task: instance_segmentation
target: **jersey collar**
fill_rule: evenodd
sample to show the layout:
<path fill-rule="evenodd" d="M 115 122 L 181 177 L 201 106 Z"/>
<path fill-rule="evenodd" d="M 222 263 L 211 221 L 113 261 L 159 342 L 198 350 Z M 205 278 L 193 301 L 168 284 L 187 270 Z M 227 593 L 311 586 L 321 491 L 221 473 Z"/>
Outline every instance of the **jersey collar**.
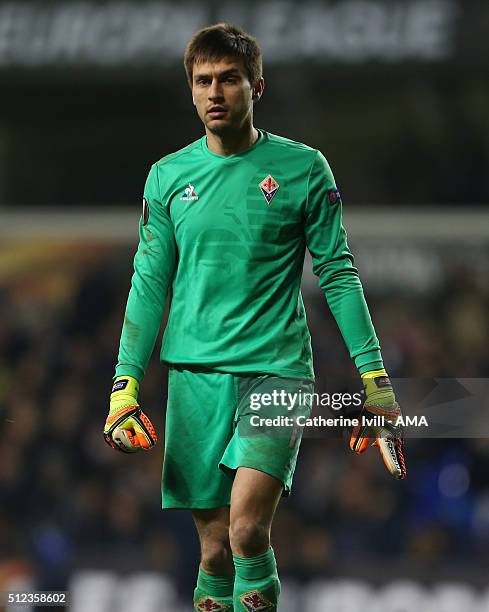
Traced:
<path fill-rule="evenodd" d="M 232 155 L 226 156 L 221 155 L 214 152 L 209 149 L 207 145 L 207 137 L 204 135 L 201 139 L 201 147 L 204 153 L 214 159 L 218 159 L 224 162 L 231 160 L 239 159 L 245 156 L 250 153 L 263 144 L 266 140 L 268 136 L 265 131 L 257 128 L 258 134 L 258 138 L 254 144 L 249 148 Z"/>

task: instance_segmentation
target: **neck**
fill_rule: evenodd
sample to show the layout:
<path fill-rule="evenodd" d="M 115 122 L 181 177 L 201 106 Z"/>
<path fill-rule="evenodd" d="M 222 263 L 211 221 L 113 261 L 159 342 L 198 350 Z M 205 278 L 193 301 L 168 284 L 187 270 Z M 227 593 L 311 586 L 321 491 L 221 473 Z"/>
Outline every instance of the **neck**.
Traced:
<path fill-rule="evenodd" d="M 250 125 L 243 131 L 221 134 L 216 134 L 210 131 L 206 127 L 207 144 L 208 148 L 213 152 L 223 156 L 229 156 L 245 150 L 251 147 L 257 140 L 259 136 L 257 129 Z"/>

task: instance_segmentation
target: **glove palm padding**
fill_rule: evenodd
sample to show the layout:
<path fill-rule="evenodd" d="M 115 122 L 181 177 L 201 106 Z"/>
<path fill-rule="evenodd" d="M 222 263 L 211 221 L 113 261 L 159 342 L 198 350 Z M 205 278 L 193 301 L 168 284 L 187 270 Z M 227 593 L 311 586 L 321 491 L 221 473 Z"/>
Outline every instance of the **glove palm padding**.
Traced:
<path fill-rule="evenodd" d="M 111 447 L 126 453 L 131 453 L 152 448 L 157 442 L 157 436 L 151 421 L 142 411 L 137 401 L 139 385 L 136 379 L 128 376 L 116 378 L 110 398 L 110 408 L 104 429 L 104 439 Z"/>
<path fill-rule="evenodd" d="M 396 420 L 402 414 L 394 394 L 389 378 L 385 374 L 375 377 L 363 379 L 366 395 L 366 399 L 360 417 L 360 424 L 354 428 L 350 441 L 350 447 L 354 452 L 363 453 L 371 445 L 378 447 L 385 465 L 391 474 L 397 479 L 404 479 L 406 475 L 406 468 L 403 450 L 403 437 L 402 428 L 396 425 Z"/>

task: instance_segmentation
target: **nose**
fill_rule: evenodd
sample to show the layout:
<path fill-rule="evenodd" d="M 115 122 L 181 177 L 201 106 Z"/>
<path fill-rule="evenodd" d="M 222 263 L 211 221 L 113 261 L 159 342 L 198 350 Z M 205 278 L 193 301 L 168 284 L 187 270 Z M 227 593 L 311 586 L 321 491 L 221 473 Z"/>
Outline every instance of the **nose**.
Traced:
<path fill-rule="evenodd" d="M 209 100 L 215 102 L 223 99 L 222 88 L 217 78 L 214 78 L 211 84 L 209 89 L 208 96 Z"/>

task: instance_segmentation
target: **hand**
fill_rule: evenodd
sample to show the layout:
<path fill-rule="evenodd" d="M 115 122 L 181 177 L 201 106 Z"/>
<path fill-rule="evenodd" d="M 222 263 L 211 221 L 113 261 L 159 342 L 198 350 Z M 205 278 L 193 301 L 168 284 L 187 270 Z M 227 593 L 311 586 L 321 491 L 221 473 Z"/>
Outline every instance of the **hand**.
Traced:
<path fill-rule="evenodd" d="M 389 379 L 385 370 L 367 373 L 362 377 L 366 395 L 366 399 L 360 417 L 360 424 L 354 428 L 350 441 L 350 447 L 354 452 L 363 453 L 370 444 L 377 447 L 388 470 L 397 479 L 404 479 L 406 475 L 406 467 L 403 452 L 403 437 L 402 428 L 396 424 L 396 420 L 402 414 L 396 399 Z"/>
<path fill-rule="evenodd" d="M 104 440 L 114 449 L 129 453 L 150 449 L 156 444 L 158 439 L 154 428 L 150 420 L 142 411 L 137 402 L 139 384 L 137 380 L 130 376 L 120 376 L 115 379 L 110 398 L 110 407 L 109 414 L 106 420 L 104 430 Z"/>

